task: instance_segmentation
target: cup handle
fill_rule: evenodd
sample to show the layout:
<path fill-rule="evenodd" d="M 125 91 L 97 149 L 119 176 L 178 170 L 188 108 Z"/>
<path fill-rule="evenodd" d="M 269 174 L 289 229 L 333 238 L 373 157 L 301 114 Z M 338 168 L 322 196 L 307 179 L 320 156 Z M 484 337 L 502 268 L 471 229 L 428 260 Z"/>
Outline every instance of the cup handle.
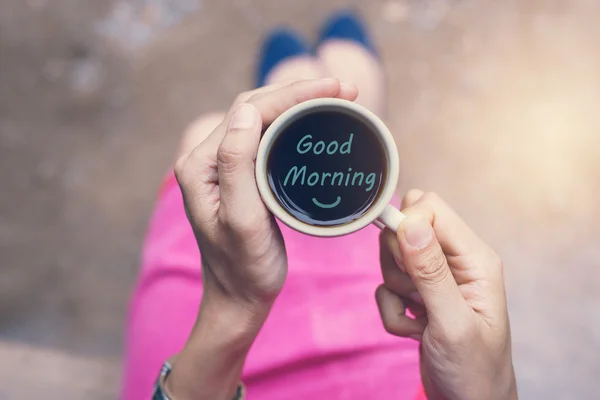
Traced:
<path fill-rule="evenodd" d="M 375 222 L 376 225 L 382 229 L 387 228 L 395 232 L 398 231 L 399 226 L 401 222 L 405 217 L 403 213 L 393 206 L 388 204 L 382 213 Z"/>

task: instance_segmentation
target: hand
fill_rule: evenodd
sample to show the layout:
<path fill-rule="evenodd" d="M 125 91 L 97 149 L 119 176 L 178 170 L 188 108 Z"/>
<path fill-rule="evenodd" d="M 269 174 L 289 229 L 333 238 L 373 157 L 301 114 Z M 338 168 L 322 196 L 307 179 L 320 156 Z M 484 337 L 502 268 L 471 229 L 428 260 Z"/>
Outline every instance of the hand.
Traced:
<path fill-rule="evenodd" d="M 411 191 L 403 198 L 403 212 L 407 218 L 402 222 L 397 235 L 386 229 L 381 236 L 381 262 L 384 284 L 377 289 L 376 296 L 384 326 L 389 333 L 421 340 L 421 375 L 429 399 L 464 400 L 517 399 L 517 393 L 512 360 L 510 331 L 501 261 L 497 254 L 476 235 L 455 212 L 435 194 Z M 405 315 L 405 309 L 409 309 L 415 318 Z"/>
<path fill-rule="evenodd" d="M 218 294 L 246 304 L 270 304 L 281 290 L 287 271 L 287 261 L 282 235 L 273 217 L 262 202 L 258 192 L 254 175 L 254 164 L 262 130 L 283 112 L 296 104 L 310 99 L 324 97 L 337 97 L 352 100 L 358 95 L 355 85 L 341 85 L 337 79 L 324 79 L 273 85 L 240 95 L 223 122 L 189 154 L 183 155 L 176 164 L 175 172 L 183 194 L 186 212 L 195 234 L 202 255 L 205 293 L 209 295 Z"/>
<path fill-rule="evenodd" d="M 359 93 L 353 84 L 342 84 L 336 79 L 321 79 L 273 85 L 239 95 L 222 123 L 189 153 L 182 156 L 175 165 L 175 173 L 183 194 L 185 209 L 201 251 L 204 292 L 196 324 L 185 347 L 175 360 L 172 372 L 166 384 L 167 390 L 179 399 L 230 399 L 239 381 L 245 357 L 267 316 L 273 302 L 282 289 L 287 273 L 287 259 L 282 235 L 273 217 L 263 203 L 256 186 L 254 164 L 262 131 L 286 110 L 299 103 L 316 98 L 335 97 L 353 101 Z"/>

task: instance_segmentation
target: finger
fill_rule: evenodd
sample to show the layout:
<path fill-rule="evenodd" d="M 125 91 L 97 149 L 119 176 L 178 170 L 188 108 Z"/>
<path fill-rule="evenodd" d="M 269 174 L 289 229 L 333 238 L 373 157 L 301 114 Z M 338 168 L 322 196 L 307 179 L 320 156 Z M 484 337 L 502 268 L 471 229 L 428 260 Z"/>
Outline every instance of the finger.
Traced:
<path fill-rule="evenodd" d="M 352 101 L 358 96 L 358 90 L 354 84 L 346 83 L 341 83 L 335 78 L 297 81 L 285 84 L 275 84 L 250 92 L 244 93 L 238 97 L 234 103 L 234 108 L 241 103 L 250 103 L 258 109 L 264 126 L 271 124 L 276 118 L 288 109 L 302 102 L 318 98 L 337 98 Z M 225 133 L 231 117 L 231 110 L 226 119 L 216 128 L 206 140 L 205 150 L 214 149 L 220 144 Z"/>
<path fill-rule="evenodd" d="M 304 55 L 306 56 L 295 57 L 287 59 L 279 64 L 268 73 L 267 82 L 278 82 L 293 79 L 297 80 L 304 79 L 315 79 L 330 76 L 325 66 L 321 61 L 321 60 L 311 55 Z"/>
<path fill-rule="evenodd" d="M 191 140 L 187 140 L 185 145 L 182 149 L 180 156 L 186 156 L 207 139 L 211 138 L 214 143 L 213 149 L 220 144 L 230 122 L 232 114 L 241 104 L 245 103 L 253 96 L 260 94 L 268 93 L 289 85 L 295 81 L 291 81 L 281 82 L 256 89 L 240 93 L 235 99 L 231 107 L 227 113 L 218 115 L 221 119 L 212 118 L 207 122 L 204 117 L 193 123 L 186 132 L 186 136 L 192 136 Z M 205 147 L 210 150 L 211 145 Z M 205 129 L 210 126 L 210 130 Z M 212 133 L 216 131 L 216 135 Z"/>
<path fill-rule="evenodd" d="M 230 123 L 233 112 L 242 104 L 246 102 L 253 96 L 270 92 L 289 85 L 294 81 L 287 81 L 265 86 L 254 90 L 241 93 L 235 99 L 231 108 L 226 114 L 218 113 L 211 114 L 199 118 L 191 124 L 185 131 L 183 143 L 180 150 L 176 164 L 183 165 L 188 164 L 188 159 L 193 158 L 198 165 L 198 161 L 202 164 L 210 163 L 209 155 L 215 156 L 218 147 L 222 141 L 225 134 Z M 194 152 L 194 157 L 189 156 Z M 213 143 L 208 143 L 212 140 Z M 193 167 L 200 167 L 196 165 Z"/>
<path fill-rule="evenodd" d="M 262 121 L 262 127 L 269 123 L 287 108 L 281 108 L 282 104 L 287 104 L 288 108 L 300 101 L 323 97 L 335 97 L 353 101 L 357 95 L 357 88 L 351 84 L 342 84 L 336 79 L 323 79 L 302 81 L 284 84 L 277 84 L 239 95 L 236 103 L 244 104 L 254 98 L 260 109 L 256 105 Z M 194 196 L 213 201 L 213 186 L 204 184 L 210 182 L 217 183 L 217 176 L 215 172 L 218 163 L 215 157 L 229 126 L 233 111 L 230 111 L 227 116 L 212 132 L 209 136 L 193 149 L 191 153 L 180 156 L 175 165 L 176 176 L 184 192 L 188 191 L 187 187 L 194 186 Z M 273 113 L 270 107 L 274 107 L 282 111 L 278 113 Z"/>
<path fill-rule="evenodd" d="M 401 270 L 404 266 L 402 260 L 398 242 L 395 232 L 385 229 L 380 235 L 380 263 L 385 287 L 399 296 L 408 297 L 415 296 L 417 291 L 414 284 L 408 275 Z"/>
<path fill-rule="evenodd" d="M 260 93 L 251 97 L 248 102 L 252 104 L 258 109 L 261 114 L 264 125 L 269 125 L 280 115 L 291 107 L 306 101 L 319 98 L 338 98 L 352 101 L 355 100 L 358 94 L 358 89 L 352 84 L 340 83 L 339 79 L 331 78 L 326 79 L 298 81 L 283 87 L 267 93 Z"/>
<path fill-rule="evenodd" d="M 230 109 L 230 114 L 241 104 L 247 102 L 251 97 L 256 95 L 270 92 L 281 88 L 289 85 L 296 80 L 288 80 L 269 85 L 259 88 L 244 92 L 238 95 L 234 101 L 232 106 Z"/>
<path fill-rule="evenodd" d="M 434 230 L 429 221 L 421 217 L 410 216 L 404 219 L 399 228 L 397 236 L 405 267 L 422 298 L 427 310 L 429 317 L 451 326 L 468 311 L 468 307 L 453 276 L 443 251 L 434 234 Z"/>
<path fill-rule="evenodd" d="M 302 80 L 294 79 L 289 79 L 246 92 L 239 94 L 234 101 L 229 114 L 230 117 L 232 111 L 236 109 L 241 104 L 247 102 L 252 98 L 255 98 L 261 95 L 267 94 L 289 86 L 297 82 L 303 82 Z M 356 85 L 348 83 L 340 82 L 340 92 L 337 97 L 352 100 L 358 95 L 353 93 L 358 91 Z M 316 82 L 324 80 L 322 79 L 315 79 L 311 80 L 303 80 L 307 82 Z"/>
<path fill-rule="evenodd" d="M 417 216 L 425 219 L 432 225 L 436 236 L 442 248 L 448 257 L 457 257 L 480 252 L 489 251 L 490 249 L 473 231 L 456 212 L 443 201 L 439 196 L 434 193 L 424 193 L 409 206 L 403 209 L 403 213 L 407 216 Z M 413 194 L 413 198 L 417 197 Z"/>
<path fill-rule="evenodd" d="M 381 231 L 379 236 L 380 242 L 380 261 L 387 260 L 391 257 L 396 264 L 400 265 L 401 263 L 402 257 L 396 237 L 396 233 L 388 229 L 386 229 Z"/>
<path fill-rule="evenodd" d="M 397 296 L 388 290 L 385 286 L 381 285 L 377 289 L 375 294 L 378 307 L 384 327 L 388 333 L 398 336 L 409 337 L 419 340 L 422 338 L 425 326 L 418 320 L 412 319 L 405 315 L 405 308 L 401 299 Z"/>
<path fill-rule="evenodd" d="M 226 127 L 229 123 L 231 115 L 236 108 L 241 104 L 247 102 L 251 97 L 257 94 L 267 93 L 274 90 L 282 88 L 294 82 L 290 80 L 266 86 L 239 94 L 234 101 L 228 113 L 213 113 L 201 116 L 189 125 L 184 132 L 178 156 L 178 158 L 184 157 L 188 155 L 206 139 L 210 136 L 209 135 L 223 123 L 222 127 Z"/>
<path fill-rule="evenodd" d="M 234 229 L 236 224 L 244 222 L 251 223 L 251 217 L 257 215 L 256 204 L 261 204 L 254 176 L 254 162 L 258 147 L 262 126 L 260 114 L 254 106 L 248 103 L 243 103 L 234 110 L 232 117 L 224 138 L 217 152 L 217 164 L 219 187 L 219 215 L 223 221 L 228 222 Z"/>
<path fill-rule="evenodd" d="M 396 295 L 401 297 L 406 307 L 414 317 L 420 317 L 426 315 L 426 310 L 423 304 L 422 296 L 418 292 L 409 275 L 404 272 L 404 265 L 401 260 L 401 256 L 398 241 L 395 233 L 389 230 L 384 230 L 380 235 L 380 263 L 385 287 Z"/>
<path fill-rule="evenodd" d="M 408 312 L 414 317 L 418 319 L 427 315 L 427 311 L 424 305 L 405 298 L 401 298 L 404 303 L 407 311 Z M 426 325 L 426 323 L 423 324 Z"/>
<path fill-rule="evenodd" d="M 411 206 L 423 196 L 424 192 L 420 190 L 415 189 L 411 189 L 406 193 L 402 199 L 401 204 L 401 210 L 403 210 Z"/>

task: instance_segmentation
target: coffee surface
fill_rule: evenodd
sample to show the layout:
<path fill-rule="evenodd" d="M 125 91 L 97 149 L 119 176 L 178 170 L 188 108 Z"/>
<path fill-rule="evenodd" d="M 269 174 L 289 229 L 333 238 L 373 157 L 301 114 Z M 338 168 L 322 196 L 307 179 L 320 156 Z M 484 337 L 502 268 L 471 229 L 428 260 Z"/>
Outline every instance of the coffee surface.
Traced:
<path fill-rule="evenodd" d="M 267 169 L 268 181 L 272 192 L 283 208 L 294 217 L 303 222 L 318 226 L 336 226 L 350 223 L 364 215 L 379 198 L 387 175 L 385 151 L 378 135 L 370 124 L 355 116 L 337 111 L 317 111 L 302 116 L 290 123 L 280 134 L 273 143 L 267 159 Z"/>

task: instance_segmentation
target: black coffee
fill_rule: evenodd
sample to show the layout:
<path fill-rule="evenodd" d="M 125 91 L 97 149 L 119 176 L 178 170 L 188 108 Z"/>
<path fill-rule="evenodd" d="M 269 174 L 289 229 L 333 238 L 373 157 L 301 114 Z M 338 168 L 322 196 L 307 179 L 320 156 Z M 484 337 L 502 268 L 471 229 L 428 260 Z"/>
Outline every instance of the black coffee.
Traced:
<path fill-rule="evenodd" d="M 382 190 L 387 174 L 385 150 L 374 127 L 355 116 L 338 111 L 315 111 L 299 117 L 288 125 L 274 141 L 267 160 L 267 174 L 270 187 L 274 195 L 286 211 L 299 220 L 312 225 L 323 226 L 336 226 L 349 223 L 363 216 L 377 200 Z"/>

